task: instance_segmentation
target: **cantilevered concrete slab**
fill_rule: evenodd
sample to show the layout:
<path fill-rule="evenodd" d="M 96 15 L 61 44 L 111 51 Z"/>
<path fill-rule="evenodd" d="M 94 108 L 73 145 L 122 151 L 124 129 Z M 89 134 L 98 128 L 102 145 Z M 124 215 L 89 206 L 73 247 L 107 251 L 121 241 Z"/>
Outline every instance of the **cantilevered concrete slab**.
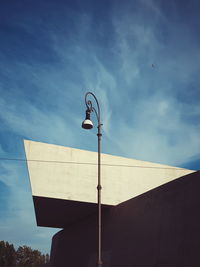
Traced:
<path fill-rule="evenodd" d="M 42 226 L 63 227 L 85 216 L 89 216 L 96 211 L 97 194 L 96 190 L 97 182 L 97 153 L 93 152 L 66 147 L 25 140 L 24 143 L 30 180 L 35 207 L 37 223 Z M 132 198 L 159 186 L 185 175 L 192 173 L 194 171 L 186 169 L 172 167 L 170 166 L 110 155 L 106 154 L 102 154 L 102 198 L 103 208 L 117 205 Z"/>

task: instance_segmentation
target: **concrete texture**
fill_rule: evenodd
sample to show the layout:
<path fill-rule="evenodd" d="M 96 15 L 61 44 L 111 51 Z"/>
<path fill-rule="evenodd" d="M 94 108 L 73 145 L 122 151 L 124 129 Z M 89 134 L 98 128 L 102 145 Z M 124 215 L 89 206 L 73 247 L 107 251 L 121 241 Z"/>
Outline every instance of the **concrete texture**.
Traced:
<path fill-rule="evenodd" d="M 200 184 L 200 172 L 196 172 L 182 177 L 129 200 L 116 206 L 111 207 L 103 212 L 103 223 L 102 227 L 103 231 L 103 267 L 187 267 L 200 267 L 200 261 L 199 251 L 200 245 L 200 196 L 199 192 Z M 96 266 L 97 234 L 97 215 L 89 216 L 83 220 L 71 225 L 54 236 L 52 241 L 51 262 L 51 267 L 89 267 Z"/>
<path fill-rule="evenodd" d="M 94 205 L 97 200 L 97 153 L 89 151 L 82 150 L 37 142 L 24 140 L 24 144 L 28 168 L 35 208 L 37 224 L 41 226 L 62 227 L 66 227 L 67 223 L 70 223 L 80 219 L 83 215 L 88 216 L 95 210 Z M 117 205 L 125 201 L 182 176 L 193 172 L 194 171 L 154 163 L 119 157 L 106 154 L 102 154 L 102 165 L 101 169 L 102 187 L 102 203 L 106 206 L 112 206 Z"/>
<path fill-rule="evenodd" d="M 102 245 L 103 267 L 200 267 L 200 261 L 199 251 L 200 245 L 200 211 L 200 173 L 185 169 L 176 168 L 164 165 L 102 154 Z M 52 227 L 61 227 L 65 228 L 53 236 L 50 263 L 50 267 L 91 267 L 96 266 L 97 250 L 97 206 L 96 202 L 97 168 L 97 153 L 25 140 L 24 142 L 35 210 L 38 225 Z"/>

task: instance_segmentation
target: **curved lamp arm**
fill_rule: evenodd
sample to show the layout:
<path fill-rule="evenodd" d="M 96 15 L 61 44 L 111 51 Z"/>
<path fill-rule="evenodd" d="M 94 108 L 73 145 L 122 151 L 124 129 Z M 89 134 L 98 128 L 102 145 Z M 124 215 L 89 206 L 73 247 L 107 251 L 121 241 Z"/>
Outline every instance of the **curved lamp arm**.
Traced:
<path fill-rule="evenodd" d="M 82 128 L 86 129 L 90 129 L 93 128 L 93 124 L 91 120 L 90 119 L 90 114 L 91 112 L 95 112 L 97 118 L 98 124 L 97 129 L 98 127 L 98 134 L 97 132 L 98 140 L 98 177 L 97 192 L 98 214 L 98 253 L 97 266 L 100 267 L 102 266 L 103 262 L 102 263 L 101 248 L 101 188 L 102 190 L 101 183 L 101 147 L 100 145 L 102 133 L 101 135 L 101 127 L 102 125 L 100 119 L 100 109 L 98 101 L 95 95 L 91 92 L 87 92 L 85 95 L 86 113 L 86 118 L 83 122 L 82 124 Z M 87 99 L 90 94 L 95 100 L 97 105 L 97 112 L 96 109 L 93 107 L 92 102 L 92 101 Z"/>
<path fill-rule="evenodd" d="M 85 95 L 85 102 L 87 109 L 90 113 L 93 112 L 95 112 L 97 119 L 98 123 L 98 127 L 102 125 L 100 119 L 100 109 L 98 101 L 95 95 L 91 92 L 87 92 Z M 93 96 L 94 100 L 95 99 L 97 105 L 98 113 L 94 107 L 93 108 L 92 102 L 91 100 L 87 100 L 87 98 L 89 95 Z"/>

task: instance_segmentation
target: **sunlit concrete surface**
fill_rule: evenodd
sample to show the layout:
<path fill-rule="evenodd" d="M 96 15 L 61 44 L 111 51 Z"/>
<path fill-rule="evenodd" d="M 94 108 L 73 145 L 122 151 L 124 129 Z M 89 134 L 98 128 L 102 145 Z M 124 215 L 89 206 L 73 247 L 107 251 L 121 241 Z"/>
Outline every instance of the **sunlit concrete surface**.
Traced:
<path fill-rule="evenodd" d="M 199 245 L 200 235 L 198 230 L 200 222 L 199 210 L 200 206 L 199 188 L 200 182 L 200 173 L 195 171 L 115 156 L 102 154 L 102 258 L 104 267 L 139 266 L 144 267 L 151 266 L 182 267 L 199 266 Z M 81 266 L 91 267 L 96 265 L 97 253 L 97 206 L 96 191 L 97 181 L 97 153 L 93 152 L 25 140 L 24 144 L 34 203 L 37 225 L 50 227 L 65 228 L 54 235 L 52 241 L 50 263 L 50 267 Z"/>
<path fill-rule="evenodd" d="M 33 196 L 61 199 L 93 203 L 96 203 L 97 169 L 97 153 L 83 150 L 37 142 L 26 140 L 24 142 L 28 168 Z M 102 203 L 109 205 L 116 205 L 127 200 L 168 182 L 185 175 L 194 171 L 159 164 L 121 157 L 106 154 L 102 154 Z"/>
<path fill-rule="evenodd" d="M 93 152 L 66 147 L 25 140 L 24 143 L 28 169 L 30 180 L 36 217 L 37 225 L 49 227 L 64 228 L 70 225 L 96 213 L 97 209 L 96 205 L 97 201 L 97 153 Z M 190 170 L 177 168 L 164 165 L 109 155 L 107 154 L 102 154 L 102 209 L 107 210 L 112 207 L 168 182 L 185 175 L 194 172 Z"/>

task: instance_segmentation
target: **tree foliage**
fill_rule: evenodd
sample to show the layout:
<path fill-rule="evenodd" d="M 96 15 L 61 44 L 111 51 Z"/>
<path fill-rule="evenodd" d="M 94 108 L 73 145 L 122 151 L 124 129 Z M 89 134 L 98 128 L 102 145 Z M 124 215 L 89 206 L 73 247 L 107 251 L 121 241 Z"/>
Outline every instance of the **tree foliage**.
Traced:
<path fill-rule="evenodd" d="M 8 243 L 9 242 L 0 241 L 0 266 L 5 267 L 15 266 L 14 263 L 15 265 L 16 257 L 16 253 L 15 249 L 13 245 Z"/>
<path fill-rule="evenodd" d="M 17 250 L 14 248 L 13 244 L 9 244 L 9 243 L 4 241 L 0 241 L 0 267 L 36 267 L 42 264 L 48 263 L 49 261 L 49 255 L 47 254 L 45 255 L 41 253 L 41 252 L 37 250 L 33 250 L 33 249 L 27 246 L 19 246 Z"/>

